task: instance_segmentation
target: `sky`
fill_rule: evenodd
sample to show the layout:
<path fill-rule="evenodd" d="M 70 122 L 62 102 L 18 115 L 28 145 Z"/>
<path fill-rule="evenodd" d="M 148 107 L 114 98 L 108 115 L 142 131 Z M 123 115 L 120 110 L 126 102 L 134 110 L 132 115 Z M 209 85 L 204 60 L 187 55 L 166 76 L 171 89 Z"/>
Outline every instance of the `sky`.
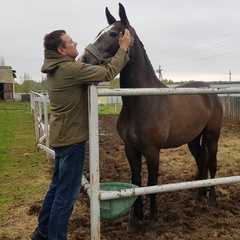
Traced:
<path fill-rule="evenodd" d="M 129 22 L 136 31 L 142 43 L 155 70 L 161 69 L 163 79 L 170 79 L 175 82 L 192 80 L 213 81 L 240 81 L 240 0 L 235 0 L 119 0 L 125 8 Z M 0 43 L 0 56 L 5 60 L 5 65 L 10 66 L 16 71 L 17 81 L 21 82 L 25 73 L 37 82 L 46 76 L 40 72 L 43 61 L 43 39 L 46 34 L 57 29 L 63 29 L 78 43 L 77 47 L 80 55 L 88 44 L 93 42 L 97 34 L 104 28 L 108 26 L 105 14 L 105 8 L 108 7 L 113 16 L 118 20 L 119 1 L 113 0 L 43 0 L 39 1 L 27 0 L 0 0 L 1 6 L 0 20 L 1 24 Z"/>

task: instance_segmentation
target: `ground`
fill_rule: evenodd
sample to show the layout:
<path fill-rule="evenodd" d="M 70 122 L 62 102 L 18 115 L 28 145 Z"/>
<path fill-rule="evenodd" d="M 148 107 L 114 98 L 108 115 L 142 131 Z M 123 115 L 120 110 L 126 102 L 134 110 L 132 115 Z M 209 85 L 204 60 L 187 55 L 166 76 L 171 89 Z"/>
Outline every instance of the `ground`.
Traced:
<path fill-rule="evenodd" d="M 187 190 L 158 194 L 157 197 L 158 212 L 159 217 L 158 224 L 158 240 L 213 240 L 217 239 L 226 240 L 240 240 L 240 184 L 239 184 L 221 185 L 216 187 L 218 205 L 216 208 L 208 207 L 206 203 L 199 203 L 194 200 L 196 190 Z M 100 117 L 99 125 L 100 135 L 100 174 L 102 182 L 109 182 L 113 181 L 130 182 L 130 169 L 124 153 L 124 146 L 117 134 L 116 129 L 116 121 L 117 117 L 112 116 Z M 240 120 L 227 118 L 224 118 L 221 136 L 219 144 L 217 177 L 232 176 L 240 175 L 240 153 L 239 149 L 240 143 L 239 135 L 240 131 Z M 29 239 L 28 235 L 35 227 L 37 223 L 37 218 L 44 194 L 37 200 L 28 199 L 20 205 L 6 209 L 6 216 L 1 240 L 16 240 Z M 195 163 L 186 146 L 183 146 L 178 148 L 161 151 L 161 159 L 159 169 L 159 183 L 163 184 L 176 182 L 189 181 L 194 179 L 196 168 Z M 90 240 L 90 220 L 89 199 L 86 193 L 82 191 L 70 220 L 68 240 Z M 129 234 L 125 231 L 129 218 L 129 214 L 127 214 L 118 219 L 110 221 L 101 221 L 101 239 L 106 240 L 138 240 L 147 239 L 142 232 L 135 234 Z M 148 197 L 144 196 L 144 212 L 147 217 L 149 209 L 149 204 Z M 146 185 L 146 169 L 145 162 L 142 175 L 144 180 L 142 185 Z M 51 174 L 47 171 L 44 177 L 45 181 L 50 181 Z M 86 163 L 85 176 L 88 177 L 88 165 Z"/>

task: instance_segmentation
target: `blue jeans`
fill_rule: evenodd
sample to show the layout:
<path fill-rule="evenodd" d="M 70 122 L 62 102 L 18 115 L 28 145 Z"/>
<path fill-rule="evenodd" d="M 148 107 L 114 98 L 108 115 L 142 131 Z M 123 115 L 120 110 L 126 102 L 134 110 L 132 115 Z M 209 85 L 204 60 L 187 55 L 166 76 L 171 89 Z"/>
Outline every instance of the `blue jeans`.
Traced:
<path fill-rule="evenodd" d="M 42 207 L 38 220 L 38 230 L 43 236 L 48 237 L 49 240 L 67 240 L 67 232 L 69 219 L 73 209 L 75 203 L 80 193 L 82 176 L 84 167 L 85 157 L 85 142 L 75 144 L 63 147 L 59 147 L 53 148 L 55 152 L 54 174 L 48 191 L 46 194 Z"/>

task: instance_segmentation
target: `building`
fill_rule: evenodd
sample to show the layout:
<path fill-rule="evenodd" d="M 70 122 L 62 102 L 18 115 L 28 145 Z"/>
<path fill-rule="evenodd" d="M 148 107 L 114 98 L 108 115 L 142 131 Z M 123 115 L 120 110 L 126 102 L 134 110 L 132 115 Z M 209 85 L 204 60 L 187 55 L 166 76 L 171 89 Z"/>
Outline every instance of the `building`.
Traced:
<path fill-rule="evenodd" d="M 11 69 L 13 68 L 9 66 L 0 66 L 0 100 L 12 100 L 14 95 L 14 78 L 16 78 L 15 72 L 17 71 Z"/>
<path fill-rule="evenodd" d="M 107 104 L 108 102 L 108 97 L 106 96 L 98 96 L 98 104 Z M 98 86 L 96 87 L 104 89 L 109 89 L 110 87 L 110 83 L 108 82 L 99 82 Z"/>

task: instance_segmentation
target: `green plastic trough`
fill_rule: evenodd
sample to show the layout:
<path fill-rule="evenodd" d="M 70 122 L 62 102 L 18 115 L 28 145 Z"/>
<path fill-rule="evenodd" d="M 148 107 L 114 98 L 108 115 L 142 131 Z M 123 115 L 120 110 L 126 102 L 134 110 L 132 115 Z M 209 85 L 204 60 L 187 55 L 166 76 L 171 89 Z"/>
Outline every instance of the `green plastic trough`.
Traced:
<path fill-rule="evenodd" d="M 101 219 L 107 220 L 111 220 L 116 219 L 122 216 L 128 212 L 128 211 L 134 203 L 137 198 L 137 196 L 131 196 L 131 197 L 112 199 L 108 200 L 104 200 L 100 202 L 100 215 Z M 100 183 L 100 190 L 103 191 L 114 191 L 128 189 L 139 187 L 133 184 L 118 182 L 110 182 L 106 183 Z"/>

